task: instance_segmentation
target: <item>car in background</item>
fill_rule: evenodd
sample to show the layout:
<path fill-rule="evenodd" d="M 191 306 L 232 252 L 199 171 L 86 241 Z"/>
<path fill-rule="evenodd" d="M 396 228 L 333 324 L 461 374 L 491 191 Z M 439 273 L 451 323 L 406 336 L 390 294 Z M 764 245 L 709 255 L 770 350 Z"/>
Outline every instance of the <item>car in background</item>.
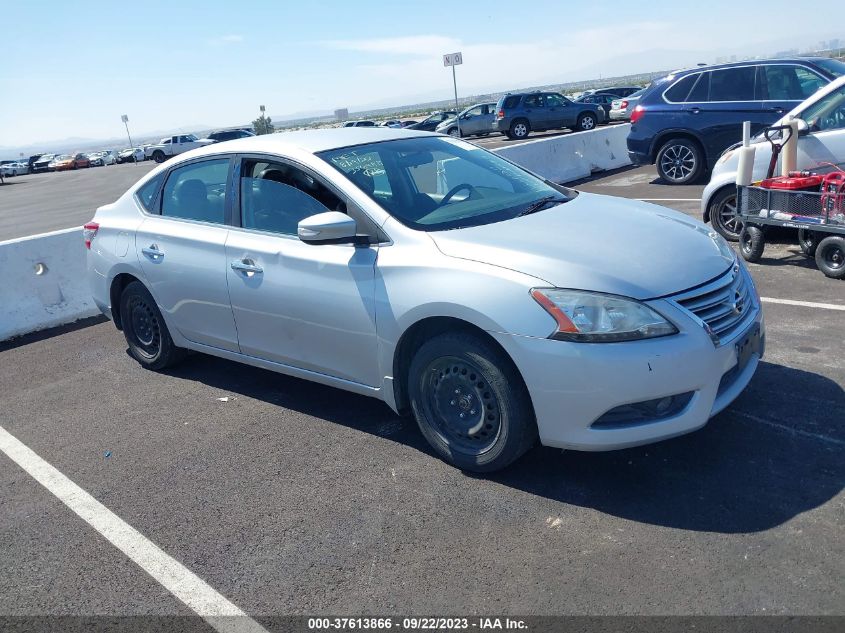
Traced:
<path fill-rule="evenodd" d="M 610 94 L 622 97 L 626 97 L 631 95 L 636 92 L 640 91 L 642 88 L 639 86 L 622 86 L 620 87 L 608 87 L 599 89 L 592 91 L 592 94 Z"/>
<path fill-rule="evenodd" d="M 146 159 L 145 150 L 141 147 L 134 148 L 126 148 L 117 153 L 116 161 L 118 164 L 134 162 L 142 162 Z"/>
<path fill-rule="evenodd" d="M 347 121 L 341 126 L 345 128 L 352 127 L 376 127 L 376 122 L 369 120 L 355 120 L 351 121 Z"/>
<path fill-rule="evenodd" d="M 91 167 L 111 165 L 115 163 L 115 158 L 110 152 L 104 151 L 100 151 L 98 152 L 94 152 L 87 154 Z"/>
<path fill-rule="evenodd" d="M 798 120 L 799 132 L 797 143 L 797 170 L 809 170 L 828 171 L 836 166 L 845 169 L 845 75 L 817 92 L 779 120 L 773 125 L 782 125 L 793 119 Z M 726 150 L 716 162 L 709 183 L 702 193 L 701 208 L 703 222 L 709 222 L 715 230 L 728 240 L 737 241 L 743 225 L 736 215 L 736 178 L 739 156 L 738 143 Z M 755 152 L 752 181 L 760 180 L 766 177 L 771 157 L 771 144 L 760 134 L 752 139 Z M 780 174 L 780 167 L 776 165 L 775 173 Z"/>
<path fill-rule="evenodd" d="M 529 92 L 506 95 L 500 98 L 496 106 L 496 117 L 492 130 L 501 132 L 513 140 L 525 139 L 533 131 L 568 128 L 577 131 L 587 131 L 593 129 L 604 120 L 604 112 L 599 105 L 573 102 L 557 92 Z"/>
<path fill-rule="evenodd" d="M 29 173 L 29 165 L 25 162 L 17 161 L 4 164 L 0 166 L 0 174 L 6 177 L 25 175 Z"/>
<path fill-rule="evenodd" d="M 615 94 L 605 93 L 600 94 L 596 93 L 588 95 L 583 95 L 577 98 L 574 102 L 579 103 L 595 104 L 602 108 L 604 112 L 604 122 L 608 122 L 612 102 L 620 98 L 620 96 Z"/>
<path fill-rule="evenodd" d="M 402 126 L 401 121 L 397 120 L 387 120 L 389 121 L 384 121 L 379 124 L 380 127 L 397 128 L 401 128 Z"/>
<path fill-rule="evenodd" d="M 437 126 L 434 131 L 455 136 L 461 136 L 465 137 L 474 135 L 485 136 L 491 133 L 494 120 L 496 102 L 473 104 L 462 111 L 457 118 L 446 119 Z"/>
<path fill-rule="evenodd" d="M 86 154 L 82 153 L 77 153 L 70 155 L 61 155 L 55 158 L 49 165 L 51 171 L 58 171 L 73 170 L 90 167 L 90 162 Z"/>
<path fill-rule="evenodd" d="M 31 167 L 31 173 L 40 173 L 49 171 L 49 164 L 59 155 L 48 153 L 40 155 L 32 164 Z"/>
<path fill-rule="evenodd" d="M 753 135 L 773 123 L 821 88 L 845 73 L 845 63 L 831 58 L 806 57 L 786 59 L 756 60 L 694 68 L 676 72 L 656 81 L 641 97 L 631 116 L 632 125 L 627 138 L 628 154 L 633 164 L 656 164 L 658 174 L 667 184 L 686 184 L 694 182 L 712 167 L 725 149 L 740 140 L 743 121 L 750 121 Z"/>
<path fill-rule="evenodd" d="M 644 88 L 623 98 L 616 99 L 611 103 L 611 107 L 608 113 L 610 121 L 629 121 L 632 113 L 642 95 L 646 89 Z"/>
<path fill-rule="evenodd" d="M 193 350 L 381 399 L 396 413 L 409 411 L 434 453 L 457 468 L 488 473 L 508 466 L 538 442 L 547 446 L 588 451 L 615 450 L 655 442 L 698 430 L 739 396 L 752 379 L 764 352 L 765 327 L 759 295 L 744 263 L 723 239 L 694 219 L 666 207 L 572 190 L 545 180 L 494 153 L 459 139 L 413 131 L 324 129 L 243 139 L 223 148 L 202 148 L 153 169 L 115 202 L 99 208 L 82 230 L 92 302 L 123 332 L 129 355 L 147 370 L 166 371 Z M 220 374 L 235 385 L 241 372 L 234 368 Z"/>
<path fill-rule="evenodd" d="M 404 120 L 400 122 L 400 127 L 405 128 L 409 127 L 418 123 L 417 121 L 413 120 Z"/>
<path fill-rule="evenodd" d="M 422 121 L 406 126 L 406 129 L 422 131 L 433 131 L 444 121 L 450 118 L 454 118 L 457 113 L 456 111 L 448 110 L 435 112 Z"/>
<path fill-rule="evenodd" d="M 207 135 L 207 139 L 216 142 L 221 142 L 255 136 L 254 132 L 244 129 L 237 129 L 233 130 L 222 130 L 213 132 Z"/>

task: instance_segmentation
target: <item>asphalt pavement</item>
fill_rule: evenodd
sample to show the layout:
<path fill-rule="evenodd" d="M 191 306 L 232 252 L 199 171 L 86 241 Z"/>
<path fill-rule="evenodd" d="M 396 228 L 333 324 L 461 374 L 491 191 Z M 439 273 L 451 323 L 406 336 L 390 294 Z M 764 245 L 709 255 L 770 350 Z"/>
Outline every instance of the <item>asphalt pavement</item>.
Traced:
<path fill-rule="evenodd" d="M 430 452 L 411 419 L 398 417 L 376 400 L 199 354 L 164 374 L 142 370 L 127 354 L 124 339 L 109 322 L 90 321 L 0 344 L 0 425 L 123 520 L 252 617 L 287 614 L 662 614 L 845 615 L 845 493 L 845 335 L 845 284 L 824 278 L 783 233 L 751 270 L 763 298 L 767 324 L 767 354 L 746 393 L 699 432 L 658 444 L 612 453 L 582 453 L 537 447 L 507 471 L 485 477 L 467 475 L 444 464 Z M 188 609 L 9 459 L 0 454 L 0 614 L 186 614 Z M 696 216 L 701 186 L 669 187 L 657 184 L 653 169 L 624 169 L 579 183 L 579 189 L 649 200 Z"/>

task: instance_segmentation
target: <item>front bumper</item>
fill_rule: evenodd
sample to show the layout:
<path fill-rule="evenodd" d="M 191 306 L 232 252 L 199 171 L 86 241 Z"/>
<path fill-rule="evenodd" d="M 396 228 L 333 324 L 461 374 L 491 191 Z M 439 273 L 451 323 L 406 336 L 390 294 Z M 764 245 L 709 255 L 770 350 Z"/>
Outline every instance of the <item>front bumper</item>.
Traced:
<path fill-rule="evenodd" d="M 670 301 L 649 302 L 681 329 L 680 334 L 651 340 L 620 343 L 587 344 L 495 333 L 491 333 L 511 356 L 523 376 L 533 403 L 541 442 L 547 446 L 586 451 L 615 450 L 659 441 L 694 431 L 704 426 L 708 420 L 729 405 L 748 386 L 763 353 L 752 354 L 742 371 L 733 370 L 738 366 L 738 353 L 733 340 L 716 348 L 704 329 L 694 322 L 684 310 Z M 593 423 L 615 407 L 692 392 L 692 399 L 678 414 L 655 421 L 639 422 L 607 428 L 592 427 Z M 736 340 L 741 340 L 746 332 L 759 327 L 761 341 L 765 340 L 764 318 L 758 304 L 756 317 Z"/>

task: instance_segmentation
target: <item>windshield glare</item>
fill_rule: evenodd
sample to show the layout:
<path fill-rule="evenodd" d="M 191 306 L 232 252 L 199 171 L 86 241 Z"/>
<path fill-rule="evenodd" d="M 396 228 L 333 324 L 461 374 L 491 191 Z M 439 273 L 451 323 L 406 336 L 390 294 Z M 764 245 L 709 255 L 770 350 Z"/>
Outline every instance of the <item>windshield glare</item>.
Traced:
<path fill-rule="evenodd" d="M 423 137 L 382 142 L 322 152 L 318 155 L 346 176 L 393 216 L 407 226 L 424 231 L 448 230 L 508 220 L 527 212 L 539 211 L 552 206 L 554 202 L 566 202 L 578 194 L 574 191 L 547 183 L 492 153 L 460 140 L 441 137 Z M 545 198 L 550 204 L 536 205 Z"/>

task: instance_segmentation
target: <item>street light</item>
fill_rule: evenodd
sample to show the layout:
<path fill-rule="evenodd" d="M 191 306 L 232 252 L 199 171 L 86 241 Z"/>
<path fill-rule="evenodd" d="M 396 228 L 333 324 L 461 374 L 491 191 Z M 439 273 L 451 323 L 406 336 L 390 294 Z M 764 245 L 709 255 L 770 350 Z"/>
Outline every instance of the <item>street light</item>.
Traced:
<path fill-rule="evenodd" d="M 124 114 L 120 116 L 122 121 L 125 125 L 127 134 L 129 142 L 129 146 L 132 151 L 133 160 L 137 165 L 137 158 L 133 144 L 131 138 L 128 127 L 128 115 Z"/>

